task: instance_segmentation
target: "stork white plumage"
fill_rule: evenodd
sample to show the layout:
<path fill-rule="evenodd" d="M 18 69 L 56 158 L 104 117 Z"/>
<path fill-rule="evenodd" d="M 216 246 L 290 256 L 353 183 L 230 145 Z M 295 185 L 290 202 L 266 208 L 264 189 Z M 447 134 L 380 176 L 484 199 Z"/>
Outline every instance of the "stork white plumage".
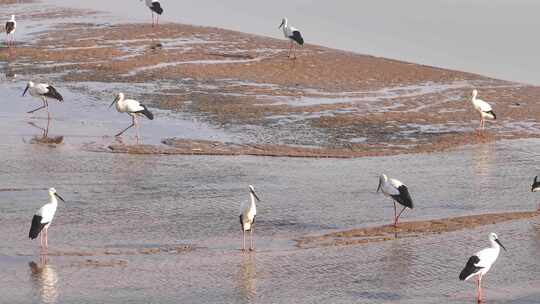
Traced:
<path fill-rule="evenodd" d="M 467 280 L 472 277 L 477 276 L 477 298 L 479 304 L 482 300 L 482 291 L 481 284 L 482 278 L 490 269 L 497 259 L 500 252 L 501 246 L 506 252 L 506 249 L 499 240 L 496 234 L 492 232 L 488 237 L 490 243 L 490 247 L 481 250 L 470 257 L 464 268 L 461 272 L 459 276 L 459 280 Z"/>
<path fill-rule="evenodd" d="M 16 30 L 17 23 L 15 20 L 15 15 L 11 15 L 11 19 L 7 21 L 5 25 L 6 37 L 6 44 L 8 47 L 14 44 L 14 34 Z"/>
<path fill-rule="evenodd" d="M 240 217 L 239 215 L 241 227 L 243 234 L 243 245 L 242 250 L 245 251 L 245 247 L 246 237 L 245 235 L 246 231 L 250 231 L 250 250 L 254 250 L 253 241 L 253 230 L 257 211 L 256 210 L 256 205 L 255 200 L 260 201 L 259 197 L 257 195 L 253 186 L 249 184 L 249 189 L 250 201 L 248 202 L 246 201 L 241 204 Z"/>
<path fill-rule="evenodd" d="M 161 6 L 160 2 L 157 0 L 145 0 L 146 6 L 151 10 L 152 18 L 152 26 L 154 26 L 154 24 L 157 26 L 159 25 L 159 16 L 163 13 L 163 9 Z M 156 22 L 154 23 L 154 12 L 156 15 Z"/>
<path fill-rule="evenodd" d="M 288 19 L 283 17 L 282 22 L 278 28 L 282 28 L 285 38 L 289 39 L 290 43 L 288 57 L 291 58 L 291 50 L 295 49 L 293 50 L 294 54 L 292 59 L 296 59 L 296 48 L 295 43 L 300 45 L 303 46 L 304 42 L 304 40 L 300 32 L 297 28 L 288 25 Z"/>
<path fill-rule="evenodd" d="M 57 208 L 58 203 L 57 198 L 58 198 L 64 202 L 66 201 L 56 192 L 55 188 L 51 188 L 48 190 L 49 198 L 49 202 L 41 207 L 35 214 L 33 217 L 29 234 L 29 238 L 33 240 L 39 235 L 40 237 L 40 244 L 43 249 L 48 249 L 48 230 L 55 215 Z"/>
<path fill-rule="evenodd" d="M 116 110 L 121 113 L 125 113 L 129 114 L 132 118 L 132 124 L 114 136 L 119 136 L 121 135 L 130 128 L 134 126 L 136 127 L 136 137 L 138 140 L 140 136 L 139 129 L 137 120 L 137 116 L 144 115 L 149 119 L 153 121 L 154 117 L 153 115 L 146 106 L 135 100 L 129 99 L 125 99 L 124 93 L 117 93 L 116 97 L 109 107 L 109 108 L 116 104 Z"/>
<path fill-rule="evenodd" d="M 479 111 L 480 117 L 480 125 L 478 131 L 479 132 L 484 130 L 485 126 L 485 119 L 491 119 L 496 120 L 496 115 L 493 111 L 491 105 L 484 101 L 478 98 L 477 99 L 478 92 L 475 88 L 472 93 L 472 97 L 471 101 L 473 106 L 478 113 Z"/>
<path fill-rule="evenodd" d="M 27 91 L 28 91 L 32 97 L 38 98 L 42 100 L 43 106 L 37 108 L 33 110 L 26 112 L 28 113 L 32 113 L 41 109 L 46 108 L 48 114 L 49 114 L 48 107 L 48 103 L 47 98 L 51 98 L 63 102 L 63 98 L 61 94 L 51 85 L 44 83 L 39 83 L 35 84 L 33 81 L 29 81 L 22 95 L 24 97 Z"/>
<path fill-rule="evenodd" d="M 400 216 L 407 207 L 413 210 L 413 202 L 409 192 L 407 186 L 400 181 L 396 179 L 388 178 L 385 174 L 381 174 L 379 178 L 379 184 L 376 192 L 382 191 L 384 195 L 392 198 L 394 205 L 394 227 L 396 227 Z M 397 214 L 396 203 L 397 202 L 403 206 L 403 208 L 399 214 Z"/>

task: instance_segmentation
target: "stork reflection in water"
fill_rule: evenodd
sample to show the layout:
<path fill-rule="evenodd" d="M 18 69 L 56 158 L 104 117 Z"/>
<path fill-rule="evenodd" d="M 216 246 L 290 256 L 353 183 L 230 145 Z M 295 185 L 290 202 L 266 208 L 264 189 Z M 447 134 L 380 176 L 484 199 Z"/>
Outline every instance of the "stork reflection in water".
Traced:
<path fill-rule="evenodd" d="M 40 258 L 38 262 L 33 261 L 29 262 L 30 274 L 30 279 L 35 295 L 39 298 L 41 303 L 57 303 L 59 293 L 58 288 L 58 281 L 59 281 L 57 272 L 54 266 L 49 263 L 49 259 L 47 255 L 40 255 Z"/>

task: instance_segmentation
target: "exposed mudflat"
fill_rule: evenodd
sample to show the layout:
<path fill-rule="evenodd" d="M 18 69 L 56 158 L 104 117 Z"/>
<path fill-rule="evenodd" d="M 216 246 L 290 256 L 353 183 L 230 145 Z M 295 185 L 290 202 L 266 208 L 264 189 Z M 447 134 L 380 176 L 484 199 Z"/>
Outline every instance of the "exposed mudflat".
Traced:
<path fill-rule="evenodd" d="M 155 107 L 193 117 L 238 136 L 240 144 L 264 145 L 264 155 L 272 155 L 345 157 L 440 151 L 462 145 L 481 143 L 492 140 L 537 137 L 540 132 L 540 126 L 535 119 L 540 113 L 540 105 L 535 102 L 540 96 L 540 88 L 492 79 L 477 75 L 341 51 L 314 45 L 299 48 L 296 61 L 287 58 L 288 45 L 286 41 L 215 28 L 166 23 L 156 27 L 146 24 L 122 24 L 97 12 L 69 9 L 22 11 L 23 5 L 18 5 L 22 17 L 43 26 L 43 31 L 33 33 L 33 41 L 21 41 L 14 49 L 0 48 L 0 60 L 4 61 L 6 74 L 38 75 L 61 87 L 68 84 L 103 83 L 103 89 L 90 91 L 80 88 L 82 93 L 109 100 L 120 86 L 127 95 Z M 472 88 L 480 89 L 480 97 L 490 102 L 498 116 L 498 121 L 488 123 L 488 129 L 481 139 L 473 133 L 479 121 L 469 102 Z M 170 147 L 156 146 L 144 153 L 171 151 Z M 222 149 L 202 149 L 207 154 L 224 154 Z M 140 84 L 148 86 L 151 90 L 129 89 Z M 295 147 L 319 148 L 316 153 Z M 133 147 L 121 151 L 134 152 L 141 147 Z M 177 139 L 193 139 L 182 135 L 180 129 Z M 187 153 L 177 147 L 174 153 Z M 248 150 L 239 154 L 253 154 Z M 104 84 L 115 83 L 115 88 Z"/>
<path fill-rule="evenodd" d="M 540 285 L 540 226 L 534 212 L 539 194 L 530 192 L 531 177 L 537 174 L 534 166 L 540 146 L 539 139 L 519 139 L 538 135 L 538 88 L 474 75 L 356 54 L 310 45 L 299 50 L 297 60 L 286 59 L 286 41 L 219 29 L 167 23 L 157 28 L 101 13 L 19 2 L 2 6 L 2 10 L 20 16 L 15 48 L 0 47 L 0 152 L 3 162 L 0 172 L 4 178 L 0 194 L 2 220 L 0 256 L 0 294 L 7 303 L 321 303 L 462 303 L 474 300 L 474 285 L 458 281 L 456 276 L 471 253 L 487 245 L 487 233 L 496 231 L 506 247 L 485 285 L 492 303 L 536 304 Z M 395 239 L 393 226 L 386 226 L 393 213 L 391 202 L 375 192 L 377 177 L 382 171 L 407 183 L 418 208 L 404 216 Z M 38 240 L 27 240 L 31 215 L 43 204 L 49 186 L 54 186 L 68 202 L 60 204 L 49 234 L 49 251 L 39 251 Z M 108 107 L 118 90 L 149 105 L 157 119 L 141 121 L 141 140 L 133 140 L 134 129 L 118 139 L 112 136 L 129 124 L 131 118 Z M 238 208 L 248 197 L 248 184 L 254 184 L 262 200 L 257 205 L 254 252 L 241 252 L 242 237 L 238 221 Z M 50 118 L 42 111 L 27 115 L 40 101 L 21 95 L 28 79 L 53 84 L 65 97 L 64 103 L 50 102 Z M 467 100 L 473 87 L 492 104 L 500 119 L 490 123 L 483 137 L 473 133 L 478 120 Z M 136 1 L 129 9 L 146 9 L 143 2 Z"/>
<path fill-rule="evenodd" d="M 519 220 L 532 218 L 540 215 L 540 210 L 529 212 L 511 212 L 474 215 L 432 220 L 416 221 L 408 221 L 400 222 L 397 227 L 390 225 L 353 229 L 325 234 L 320 236 L 308 236 L 297 239 L 297 246 L 303 248 L 310 248 L 324 246 L 336 246 L 353 245 L 393 240 L 399 238 L 415 237 L 430 234 L 437 234 L 461 230 L 478 228 L 479 226 L 491 225 L 507 221 Z"/>

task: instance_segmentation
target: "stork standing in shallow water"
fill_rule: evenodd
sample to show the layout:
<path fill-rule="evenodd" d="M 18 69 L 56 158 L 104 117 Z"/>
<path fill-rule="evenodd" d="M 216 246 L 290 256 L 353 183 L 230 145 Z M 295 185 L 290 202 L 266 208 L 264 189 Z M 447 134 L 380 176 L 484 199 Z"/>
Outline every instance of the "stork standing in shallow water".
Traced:
<path fill-rule="evenodd" d="M 58 194 L 54 188 L 50 188 L 48 191 L 49 197 L 49 203 L 45 204 L 37 211 L 33 217 L 29 234 L 29 238 L 33 240 L 39 235 L 40 237 L 40 244 L 43 250 L 48 248 L 48 229 L 50 226 L 56 212 L 58 203 L 57 198 L 65 202 L 63 198 Z"/>
<path fill-rule="evenodd" d="M 479 111 L 480 117 L 480 125 L 478 131 L 479 133 L 484 130 L 485 126 L 485 120 L 486 118 L 496 120 L 496 115 L 493 111 L 491 106 L 486 102 L 482 100 L 477 98 L 478 92 L 475 88 L 472 93 L 472 97 L 471 101 L 473 106 L 478 113 Z"/>
<path fill-rule="evenodd" d="M 282 18 L 282 22 L 278 28 L 282 28 L 285 38 L 289 39 L 290 43 L 289 54 L 288 52 L 288 57 L 291 58 L 291 50 L 295 49 L 294 50 L 294 54 L 292 58 L 292 59 L 296 59 L 296 48 L 295 43 L 299 44 L 299 45 L 303 46 L 304 42 L 304 40 L 299 30 L 293 27 L 288 25 L 288 21 L 287 18 Z"/>
<path fill-rule="evenodd" d="M 146 106 L 135 100 L 129 99 L 125 99 L 124 93 L 117 93 L 116 97 L 109 107 L 109 108 L 116 104 L 116 110 L 121 113 L 125 113 L 129 114 L 132 118 L 132 124 L 114 136 L 118 137 L 126 131 L 135 125 L 136 131 L 136 137 L 138 140 L 140 136 L 139 131 L 137 116 L 144 115 L 149 119 L 153 121 L 154 117 L 153 115 Z"/>
<path fill-rule="evenodd" d="M 10 20 L 6 22 L 5 26 L 6 36 L 6 44 L 8 47 L 14 44 L 14 35 L 16 28 L 17 23 L 15 20 L 15 15 L 11 15 L 11 19 Z"/>
<path fill-rule="evenodd" d="M 382 191 L 384 195 L 392 198 L 394 205 L 394 227 L 396 227 L 400 216 L 407 207 L 413 210 L 413 202 L 407 187 L 403 183 L 398 180 L 390 178 L 390 180 L 385 174 L 381 174 L 379 178 L 379 184 L 376 192 Z M 396 202 L 404 206 L 400 213 L 397 215 Z"/>
<path fill-rule="evenodd" d="M 43 101 L 43 106 L 37 108 L 26 113 L 33 113 L 41 109 L 46 108 L 49 115 L 47 98 L 51 98 L 63 102 L 63 97 L 53 86 L 43 83 L 33 84 L 35 82 L 29 81 L 22 95 L 24 97 L 27 91 L 28 91 L 32 97 L 38 98 Z"/>
<path fill-rule="evenodd" d="M 151 10 L 152 16 L 152 26 L 154 26 L 154 13 L 156 13 L 156 20 L 155 25 L 158 26 L 159 24 L 159 16 L 163 13 L 163 9 L 161 6 L 160 2 L 157 0 L 145 0 L 146 6 Z"/>
<path fill-rule="evenodd" d="M 506 251 L 505 247 L 501 243 L 495 233 L 490 233 L 488 237 L 491 246 L 482 250 L 478 252 L 474 255 L 470 257 L 466 265 L 459 275 L 459 280 L 467 280 L 473 276 L 477 276 L 477 299 L 478 303 L 482 302 L 482 295 L 481 282 L 482 278 L 490 269 L 498 257 L 501 247 Z"/>
<path fill-rule="evenodd" d="M 250 251 L 254 250 L 253 241 L 253 229 L 255 221 L 256 213 L 257 213 L 255 200 L 260 201 L 259 197 L 257 195 L 253 186 L 249 184 L 250 197 L 250 201 L 242 203 L 241 208 L 241 212 L 239 217 L 242 230 L 243 234 L 243 245 L 242 250 L 245 251 L 246 236 L 245 235 L 246 231 L 250 231 Z"/>

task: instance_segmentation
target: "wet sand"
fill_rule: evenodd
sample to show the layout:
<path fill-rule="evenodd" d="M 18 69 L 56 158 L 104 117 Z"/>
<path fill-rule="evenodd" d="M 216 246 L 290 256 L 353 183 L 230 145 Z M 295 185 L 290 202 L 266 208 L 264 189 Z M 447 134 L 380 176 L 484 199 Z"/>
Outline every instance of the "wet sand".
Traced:
<path fill-rule="evenodd" d="M 319 236 L 313 236 L 303 237 L 297 240 L 297 246 L 301 248 L 311 248 L 321 246 L 335 246 L 354 245 L 393 240 L 399 238 L 419 237 L 428 234 L 437 234 L 454 231 L 461 230 L 478 228 L 479 226 L 492 225 L 502 222 L 529 219 L 540 215 L 540 211 L 534 211 L 530 212 L 512 212 L 492 214 L 485 214 L 465 216 L 442 219 L 419 221 L 412 221 L 400 222 L 398 226 L 388 225 L 374 227 L 362 228 L 336 232 Z"/>
<path fill-rule="evenodd" d="M 12 9 L 25 18 L 16 50 L 0 49 L 1 80 L 0 153 L 4 159 L 0 210 L 4 227 L 0 232 L 4 245 L 0 249 L 0 293 L 8 303 L 149 303 L 286 303 L 467 303 L 474 300 L 474 286 L 457 280 L 458 272 L 471 253 L 487 245 L 486 234 L 495 230 L 507 248 L 485 282 L 491 303 L 533 304 L 538 297 L 540 231 L 537 217 L 529 217 L 539 198 L 529 187 L 540 142 L 536 139 L 518 140 L 514 138 L 534 136 L 537 125 L 523 111 L 521 105 L 507 104 L 513 111 L 502 127 L 496 123 L 484 138 L 474 139 L 472 128 L 476 122 L 467 120 L 468 127 L 442 120 L 437 125 L 426 120 L 400 142 L 390 138 L 391 131 L 372 130 L 365 140 L 350 132 L 358 151 L 328 133 L 336 126 L 331 116 L 349 117 L 350 123 L 373 116 L 400 119 L 401 108 L 429 113 L 427 106 L 455 105 L 451 117 L 467 117 L 468 102 L 455 99 L 477 85 L 496 97 L 498 92 L 529 93 L 532 99 L 536 88 L 471 75 L 307 46 L 294 64 L 283 57 L 286 46 L 280 41 L 216 29 L 169 24 L 163 28 L 172 39 L 160 38 L 161 50 L 145 25 L 134 25 L 133 30 L 101 14 L 33 6 L 35 13 L 20 5 Z M 360 240 L 361 227 L 382 227 L 392 218 L 392 203 L 374 191 L 381 168 L 408 183 L 417 207 L 402 218 L 405 223 L 435 223 L 432 219 L 449 218 L 442 227 L 416 224 L 401 233 L 410 237 L 346 246 L 297 246 L 297 240 L 312 236 Z M 297 87 L 276 76 L 271 83 L 256 82 L 266 60 L 289 67 L 301 66 L 303 58 L 314 64 L 347 63 L 357 67 L 358 85 L 346 75 L 338 75 L 343 84 L 330 83 L 326 75 L 310 75 L 304 65 L 296 75 L 306 75 Z M 69 202 L 60 206 L 49 236 L 51 249 L 41 255 L 36 242 L 27 240 L 28 222 L 45 197 L 44 189 L 53 184 Z M 142 122 L 142 144 L 136 144 L 131 132 L 120 140 L 110 136 L 128 124 L 130 119 L 107 108 L 117 90 L 122 90 L 150 104 L 158 119 Z M 263 200 L 258 205 L 255 253 L 244 254 L 240 252 L 241 236 L 238 225 L 238 207 L 247 197 L 246 185 L 255 184 Z M 39 101 L 20 97 L 29 77 L 54 83 L 66 97 L 66 103 L 51 103 L 52 120 L 43 113 L 24 114 Z M 418 152 L 426 136 L 435 141 L 449 125 L 472 146 L 445 139 L 445 152 L 380 156 L 405 147 Z M 371 84 L 361 66 L 386 66 L 395 78 L 404 68 L 403 87 L 381 73 Z M 248 54 L 243 51 L 261 43 L 280 45 L 280 53 L 260 59 L 268 50 Z M 242 155 L 261 150 L 261 155 L 300 156 L 316 152 L 318 159 Z M 62 43 L 46 39 L 57 36 L 47 29 L 61 23 Z M 329 126 L 319 130 L 304 122 L 329 118 Z M 469 216 L 470 228 L 456 231 L 455 220 Z M 346 153 L 350 159 L 322 159 L 328 153 Z M 378 118 L 370 123 L 388 128 L 397 123 Z M 119 64 L 112 64 L 100 47 L 109 48 Z M 234 155 L 175 155 L 200 153 L 197 149 Z M 212 79 L 230 70 L 235 73 L 235 79 Z M 444 233 L 414 232 L 417 228 L 450 230 Z M 506 221 L 475 215 L 500 213 Z M 213 43 L 216 54 L 202 53 Z M 446 95 L 443 103 L 428 103 Z M 164 60 L 172 65 L 153 68 Z M 236 43 L 238 39 L 242 51 L 235 54 Z M 37 44 L 44 50 L 43 56 L 36 53 Z M 263 103 L 265 111 L 254 110 Z M 442 83 L 430 83 L 429 76 Z"/>
<path fill-rule="evenodd" d="M 147 24 L 125 24 L 108 21 L 100 23 L 83 20 L 83 22 L 62 22 L 61 30 L 39 32 L 32 43 L 22 42 L 15 51 L 0 49 L 0 59 L 6 62 L 11 73 L 34 74 L 62 84 L 92 82 L 123 83 L 128 95 L 140 99 L 151 106 L 188 115 L 237 135 L 241 144 L 264 145 L 265 155 L 348 157 L 443 151 L 457 146 L 480 143 L 493 140 L 538 137 L 540 127 L 534 119 L 540 114 L 540 106 L 535 102 L 540 96 L 540 88 L 492 79 L 472 74 L 340 51 L 316 45 L 308 45 L 299 49 L 298 60 L 288 60 L 286 41 L 215 28 L 166 23 L 156 29 Z M 495 122 L 488 122 L 488 130 L 482 139 L 473 133 L 479 119 L 469 103 L 472 88 L 478 88 L 481 97 L 491 102 L 499 119 Z M 53 12 L 26 13 L 23 17 L 34 18 L 45 24 L 81 16 L 102 18 L 98 12 L 64 9 Z M 129 85 L 152 84 L 158 88 L 150 92 L 130 92 Z M 167 146 L 157 146 L 137 153 L 171 153 Z M 203 149 L 209 154 L 224 154 L 221 150 Z M 297 147 L 318 148 L 317 153 Z M 137 152 L 135 147 L 131 147 L 125 152 Z M 191 139 L 179 135 L 178 140 Z M 186 153 L 177 147 L 176 153 Z M 240 153 L 254 155 L 248 150 Z"/>

